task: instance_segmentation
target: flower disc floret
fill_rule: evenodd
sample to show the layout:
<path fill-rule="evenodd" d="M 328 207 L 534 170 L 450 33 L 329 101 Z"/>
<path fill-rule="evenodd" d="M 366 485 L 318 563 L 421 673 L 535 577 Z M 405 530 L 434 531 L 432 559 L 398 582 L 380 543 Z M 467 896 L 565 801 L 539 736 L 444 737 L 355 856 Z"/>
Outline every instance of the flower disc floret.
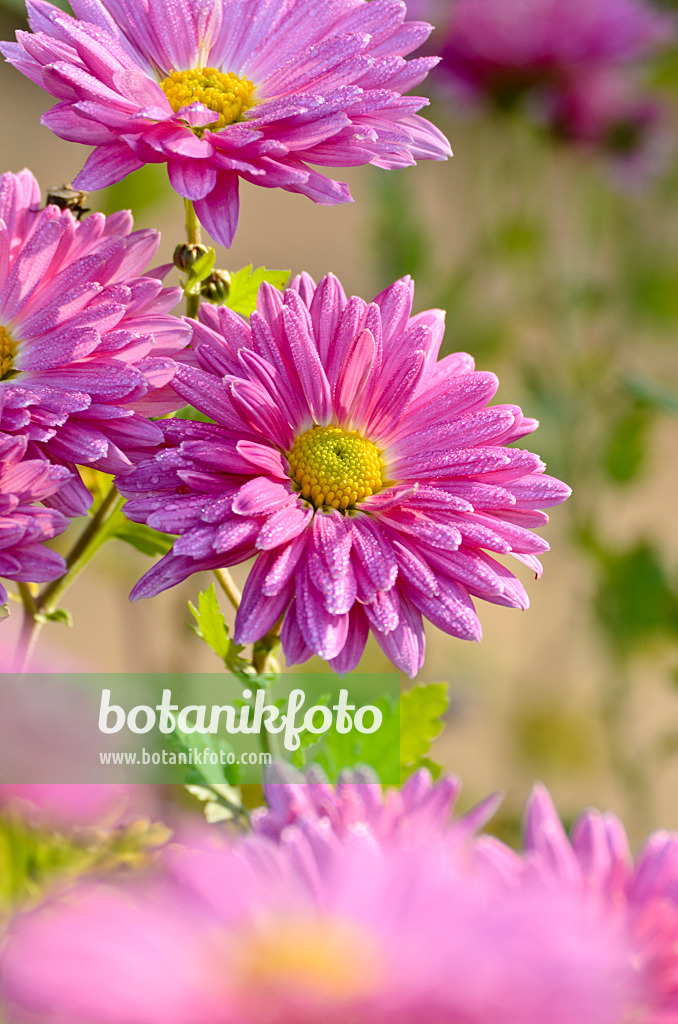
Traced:
<path fill-rule="evenodd" d="M 338 1001 L 350 1002 L 371 994 L 375 978 L 381 969 L 379 947 L 369 929 L 338 916 L 326 915 L 281 922 L 279 926 L 263 930 L 259 927 L 243 933 L 233 960 L 233 970 L 243 991 L 262 990 L 274 1001 L 292 987 L 311 994 L 323 1004 L 329 1005 Z"/>
<path fill-rule="evenodd" d="M 11 335 L 4 326 L 0 325 L 0 380 L 8 379 L 13 373 L 13 360 L 15 355 L 16 349 L 15 343 Z"/>
<path fill-rule="evenodd" d="M 184 107 L 197 101 L 218 115 L 218 120 L 210 125 L 212 131 L 218 131 L 226 126 L 243 120 L 244 115 L 254 104 L 254 84 L 245 77 L 239 77 L 231 72 L 223 72 L 213 66 L 191 70 L 173 71 L 160 83 L 173 111 L 178 112 Z"/>
<path fill-rule="evenodd" d="M 382 489 L 383 460 L 377 446 L 356 431 L 347 431 L 335 426 L 323 426 L 316 425 L 296 438 L 287 458 L 290 466 L 292 479 L 298 487 L 300 495 L 318 508 L 327 507 L 343 511 L 349 508 L 354 508 L 359 500 L 376 493 Z"/>

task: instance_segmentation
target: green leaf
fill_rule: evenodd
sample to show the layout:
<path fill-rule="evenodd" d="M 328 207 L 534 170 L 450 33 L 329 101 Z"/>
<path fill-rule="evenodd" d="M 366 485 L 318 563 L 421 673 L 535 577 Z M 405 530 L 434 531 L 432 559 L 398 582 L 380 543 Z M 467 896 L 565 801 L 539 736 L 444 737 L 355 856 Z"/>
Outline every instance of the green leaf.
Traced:
<path fill-rule="evenodd" d="M 431 767 L 427 757 L 433 742 L 443 728 L 442 718 L 448 709 L 449 701 L 446 682 L 419 685 L 401 695 L 400 704 L 400 749 L 401 771 L 403 779 L 421 767 Z"/>
<path fill-rule="evenodd" d="M 427 756 L 433 741 L 444 727 L 441 719 L 448 707 L 447 683 L 416 686 L 412 691 L 401 694 L 398 703 L 385 696 L 376 702 L 383 719 L 381 728 L 376 733 L 364 735 L 355 730 L 339 734 L 334 726 L 317 741 L 306 733 L 300 734 L 301 746 L 291 759 L 294 766 L 302 769 L 311 764 L 320 766 L 331 781 L 336 782 L 342 770 L 362 766 L 371 767 L 382 782 L 403 781 L 416 770 L 426 767 L 436 779 L 440 774 L 441 768 Z M 319 704 L 327 702 L 320 698 Z"/>
<path fill-rule="evenodd" d="M 216 258 L 216 251 L 212 248 L 197 259 L 191 268 L 191 272 L 184 285 L 184 294 L 191 294 L 199 290 L 200 283 L 208 277 L 213 270 Z"/>
<path fill-rule="evenodd" d="M 204 765 L 194 764 L 188 767 L 185 780 L 186 785 L 211 788 L 226 786 L 229 792 L 231 787 L 239 785 L 241 771 L 238 763 L 231 764 L 221 763 L 221 752 L 227 755 L 233 752 L 233 746 L 223 737 L 211 734 L 187 733 L 175 727 L 168 740 L 177 752 L 188 754 L 195 750 L 200 752 L 202 760 L 209 762 Z M 210 756 L 205 759 L 204 752 L 208 752 Z M 237 796 L 233 801 L 238 802 Z"/>
<path fill-rule="evenodd" d="M 123 520 L 110 535 L 130 545 L 142 553 L 152 557 L 167 554 L 170 550 L 175 539 L 144 524 L 140 524 L 127 520 Z"/>
<path fill-rule="evenodd" d="M 420 769 L 425 769 L 429 771 L 434 780 L 438 780 L 442 772 L 442 766 L 428 758 L 422 758 L 417 767 Z"/>
<path fill-rule="evenodd" d="M 241 793 L 239 789 L 229 784 L 197 785 L 188 783 L 185 788 L 197 799 L 204 804 L 204 811 L 207 822 L 211 824 L 237 819 L 246 813 L 243 806 Z"/>
<path fill-rule="evenodd" d="M 210 423 L 214 423 L 215 421 L 202 412 L 189 405 L 179 410 L 175 415 L 174 418 L 181 419 L 198 421 Z"/>
<path fill-rule="evenodd" d="M 48 613 L 40 612 L 36 613 L 35 620 L 43 624 L 47 622 L 55 622 L 64 624 L 70 627 L 73 625 L 73 621 L 71 613 L 64 609 L 57 609 Z"/>
<path fill-rule="evenodd" d="M 189 601 L 189 608 L 197 623 L 191 627 L 194 631 L 223 661 L 227 668 L 234 674 L 242 677 L 249 664 L 240 656 L 245 646 L 236 644 L 229 638 L 228 629 L 219 606 L 213 582 L 207 590 L 200 593 L 198 597 L 198 608 Z"/>
<path fill-rule="evenodd" d="M 373 769 L 377 776 L 384 781 L 395 781 L 398 773 L 399 725 L 399 707 L 386 696 L 375 702 L 375 706 L 381 711 L 383 720 L 381 728 L 373 734 L 362 734 L 355 730 L 341 735 L 334 726 L 315 743 L 313 734 L 302 733 L 300 737 L 302 745 L 292 758 L 292 763 L 300 769 L 312 764 L 320 766 L 332 782 L 336 782 L 342 770 L 367 766 Z M 323 704 L 322 698 L 316 703 Z"/>
<path fill-rule="evenodd" d="M 261 267 L 254 270 L 251 263 L 238 271 L 231 274 L 229 293 L 225 303 L 231 310 L 248 318 L 256 308 L 257 295 L 261 285 L 265 282 L 280 290 L 284 289 L 290 275 L 290 271 L 276 270 L 269 270 Z"/>
<path fill-rule="evenodd" d="M 228 636 L 228 629 L 218 603 L 213 582 L 207 590 L 199 593 L 197 610 L 190 601 L 188 606 L 196 621 L 196 625 L 192 627 L 195 631 L 219 657 L 226 660 L 231 642 Z"/>

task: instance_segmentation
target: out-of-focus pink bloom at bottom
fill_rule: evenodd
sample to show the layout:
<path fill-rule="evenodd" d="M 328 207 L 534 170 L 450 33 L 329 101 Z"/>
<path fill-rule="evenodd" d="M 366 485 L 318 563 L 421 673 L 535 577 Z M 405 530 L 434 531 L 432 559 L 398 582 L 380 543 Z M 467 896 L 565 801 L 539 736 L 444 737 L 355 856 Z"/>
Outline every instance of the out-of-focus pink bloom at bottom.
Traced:
<path fill-rule="evenodd" d="M 66 1024 L 367 1024 L 615 1024 L 630 1019 L 637 1000 L 637 976 L 630 962 L 625 933 L 593 912 L 586 900 L 523 871 L 507 885 L 472 867 L 473 859 L 456 844 L 420 845 L 408 850 L 355 835 L 345 842 L 342 856 L 320 864 L 300 830 L 278 843 L 256 836 L 229 845 L 215 837 L 168 856 L 163 877 L 133 887 L 88 886 L 16 919 L 2 958 L 2 992 L 10 1018 Z"/>
<path fill-rule="evenodd" d="M 451 774 L 435 782 L 425 768 L 415 772 L 400 789 L 390 788 L 384 791 L 375 774 L 369 768 L 343 771 L 337 785 L 331 785 L 322 771 L 315 765 L 302 774 L 283 762 L 278 762 L 264 772 L 264 794 L 268 806 L 254 811 L 251 817 L 252 832 L 277 842 L 299 830 L 309 837 L 316 833 L 326 853 L 340 851 L 345 841 L 355 835 L 369 836 L 380 844 L 391 841 L 404 846 L 427 842 L 442 834 L 462 842 L 490 820 L 501 800 L 501 794 L 492 795 L 450 827 L 450 817 L 461 788 L 461 781 Z"/>
<path fill-rule="evenodd" d="M 0 784 L 0 812 L 17 814 L 33 823 L 59 828 L 96 825 L 104 827 L 114 827 L 135 813 L 139 814 L 143 805 L 140 793 L 146 787 L 121 784 Z"/>
<path fill-rule="evenodd" d="M 569 839 L 545 787 L 536 786 L 528 802 L 525 826 L 525 860 L 544 881 L 550 880 L 560 890 L 582 895 L 608 919 L 627 932 L 632 956 L 641 979 L 643 1008 L 631 1020 L 647 1024 L 672 1024 L 678 1020 L 678 834 L 662 831 L 653 833 L 633 861 L 624 828 L 616 816 L 589 809 L 577 819 Z"/>

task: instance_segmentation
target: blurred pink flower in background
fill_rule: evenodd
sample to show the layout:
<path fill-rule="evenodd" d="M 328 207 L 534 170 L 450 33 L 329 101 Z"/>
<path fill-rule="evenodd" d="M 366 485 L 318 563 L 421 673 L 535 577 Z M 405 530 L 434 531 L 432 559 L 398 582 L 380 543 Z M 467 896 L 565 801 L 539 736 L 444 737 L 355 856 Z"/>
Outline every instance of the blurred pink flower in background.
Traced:
<path fill-rule="evenodd" d="M 502 105 L 534 86 L 555 88 L 586 70 L 624 66 L 649 54 L 674 34 L 674 19 L 642 0 L 510 0 L 457 0 L 450 5 L 451 17 L 446 27 L 443 66 L 462 92 L 494 99 Z"/>
<path fill-rule="evenodd" d="M 0 789 L 0 812 L 18 815 L 34 824 L 57 828 L 85 826 L 114 827 L 140 811 L 140 791 L 145 787 L 121 784 L 1 784 Z"/>
<path fill-rule="evenodd" d="M 663 168 L 670 138 L 663 102 L 649 92 L 640 72 L 644 63 L 664 47 L 676 44 L 676 18 L 645 0 L 444 0 L 407 0 L 411 16 L 429 18 L 439 27 L 432 44 L 444 56 L 434 79 L 447 99 L 461 111 L 483 102 L 499 110 L 512 109 L 520 103 L 528 117 L 554 133 L 556 137 L 587 150 L 600 152 L 610 163 L 619 183 L 632 185 Z"/>
<path fill-rule="evenodd" d="M 29 675 L 11 671 L 10 665 L 0 662 L 0 778 L 12 780 L 0 785 L 0 812 L 18 815 L 33 824 L 60 829 L 91 825 L 112 828 L 155 811 L 154 786 L 115 783 L 110 766 L 101 766 L 99 752 L 106 744 L 93 725 L 97 720 L 100 693 L 78 683 L 78 674 L 66 669 L 61 658 L 53 658 L 47 671 L 38 663 Z M 45 783 L 48 778 L 91 781 Z"/>
<path fill-rule="evenodd" d="M 175 850 L 169 858 L 169 875 L 133 887 L 88 886 L 15 919 L 3 956 L 2 991 L 10 1018 L 70 1024 L 244 1024 L 346 1024 L 347 1020 L 368 1024 L 498 1024 L 619 1024 L 635 1007 L 637 977 L 629 964 L 625 936 L 609 923 L 592 922 L 584 900 L 524 874 L 517 883 L 487 895 L 483 882 L 451 847 L 421 845 L 409 850 L 367 842 L 357 834 L 320 871 L 317 860 L 305 856 L 303 835 L 279 847 L 260 837 L 230 844 L 213 835 L 191 849 Z"/>
<path fill-rule="evenodd" d="M 577 76 L 561 90 L 553 107 L 553 126 L 556 136 L 585 148 L 598 151 L 609 160 L 613 172 L 620 184 L 631 187 L 661 170 L 673 145 L 673 139 L 664 121 L 664 110 L 657 98 L 644 93 L 632 76 L 620 72 L 595 69 Z"/>

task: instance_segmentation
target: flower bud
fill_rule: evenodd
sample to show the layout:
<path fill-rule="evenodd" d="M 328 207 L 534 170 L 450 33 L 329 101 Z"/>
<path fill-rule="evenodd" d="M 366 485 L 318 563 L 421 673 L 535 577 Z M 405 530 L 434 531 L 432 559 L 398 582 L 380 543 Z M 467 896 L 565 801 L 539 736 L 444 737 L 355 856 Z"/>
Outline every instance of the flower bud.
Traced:
<path fill-rule="evenodd" d="M 214 304 L 219 304 L 225 302 L 230 292 L 230 286 L 231 276 L 229 272 L 224 270 L 214 270 L 201 284 L 201 296 L 204 300 Z"/>
<path fill-rule="evenodd" d="M 174 266 L 181 271 L 189 274 L 191 269 L 197 261 L 209 251 L 207 246 L 199 244 L 188 244 L 184 243 L 178 245 L 175 249 L 173 257 Z"/>

